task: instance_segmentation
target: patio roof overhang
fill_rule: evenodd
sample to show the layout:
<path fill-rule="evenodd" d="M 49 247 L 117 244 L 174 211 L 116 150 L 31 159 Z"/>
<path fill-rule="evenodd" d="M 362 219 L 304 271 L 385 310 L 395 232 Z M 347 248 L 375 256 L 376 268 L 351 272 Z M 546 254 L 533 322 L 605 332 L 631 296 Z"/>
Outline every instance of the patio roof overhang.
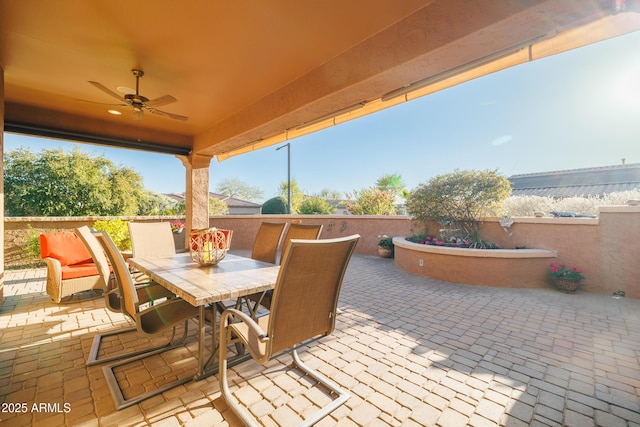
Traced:
<path fill-rule="evenodd" d="M 377 1 L 367 0 L 308 2 L 277 0 L 245 6 L 240 2 L 215 2 L 200 0 L 185 5 L 147 0 L 132 2 L 88 2 L 81 0 L 34 2 L 4 0 L 0 5 L 0 64 L 4 70 L 5 130 L 16 132 L 182 155 L 217 156 L 218 160 L 268 146 L 394 105 L 514 65 L 640 29 L 640 0 L 475 0 L 431 0 Z M 120 95 L 135 87 L 134 67 L 146 73 L 140 81 L 140 94 L 153 99 L 169 94 L 178 100 L 159 109 L 188 117 L 186 122 L 146 113 L 142 120 L 132 120 L 131 107 L 118 107 L 122 116 L 107 114 L 108 105 L 119 102 L 88 82 L 98 82 Z"/>

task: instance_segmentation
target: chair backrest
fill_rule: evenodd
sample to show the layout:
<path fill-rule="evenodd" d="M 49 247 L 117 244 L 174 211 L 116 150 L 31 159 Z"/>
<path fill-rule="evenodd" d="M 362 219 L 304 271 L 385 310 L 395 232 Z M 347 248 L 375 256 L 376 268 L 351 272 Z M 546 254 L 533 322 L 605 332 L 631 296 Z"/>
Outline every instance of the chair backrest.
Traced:
<path fill-rule="evenodd" d="M 113 283 L 111 287 L 107 286 L 107 292 L 105 296 L 106 305 L 109 310 L 122 313 L 122 299 L 121 297 L 122 293 L 121 289 L 120 278 L 114 274 L 109 277 L 113 279 Z M 104 256 L 106 256 L 106 241 L 105 232 L 92 233 L 92 234 L 101 246 Z M 110 260 L 108 264 L 111 264 Z"/>
<path fill-rule="evenodd" d="M 84 263 L 91 261 L 92 257 L 86 246 L 76 233 L 69 231 L 61 231 L 59 232 L 41 234 L 39 237 L 41 258 L 51 257 L 57 259 L 62 266 Z"/>
<path fill-rule="evenodd" d="M 175 245 L 171 229 L 170 222 L 129 222 L 128 224 L 132 247 L 132 252 L 134 257 L 168 257 L 176 254 Z"/>
<path fill-rule="evenodd" d="M 102 247 L 94 235 L 87 226 L 83 226 L 76 229 L 76 234 L 84 244 L 97 268 L 98 272 L 106 287 L 108 286 L 110 277 L 110 269 L 108 261 L 103 251 Z"/>
<path fill-rule="evenodd" d="M 289 248 L 284 256 L 272 297 L 267 334 L 270 338 L 268 342 L 270 347 L 267 352 L 271 355 L 300 342 L 317 336 L 330 334 L 335 329 L 335 318 L 340 290 L 346 269 L 360 236 L 354 235 L 343 238 L 319 240 L 292 240 Z"/>
<path fill-rule="evenodd" d="M 315 240 L 319 239 L 323 226 L 322 225 L 300 224 L 291 224 L 288 228 L 282 245 L 281 260 L 284 259 L 284 255 L 290 245 L 291 240 L 295 239 L 304 240 Z"/>
<path fill-rule="evenodd" d="M 260 226 L 253 246 L 251 258 L 265 262 L 275 264 L 277 255 L 277 252 L 286 223 L 271 223 L 263 222 Z"/>
<path fill-rule="evenodd" d="M 122 312 L 135 321 L 136 315 L 139 310 L 138 306 L 139 302 L 134 282 L 127 264 L 119 250 L 107 232 L 103 232 L 103 238 L 102 242 L 105 252 L 115 276 L 123 302 Z"/>

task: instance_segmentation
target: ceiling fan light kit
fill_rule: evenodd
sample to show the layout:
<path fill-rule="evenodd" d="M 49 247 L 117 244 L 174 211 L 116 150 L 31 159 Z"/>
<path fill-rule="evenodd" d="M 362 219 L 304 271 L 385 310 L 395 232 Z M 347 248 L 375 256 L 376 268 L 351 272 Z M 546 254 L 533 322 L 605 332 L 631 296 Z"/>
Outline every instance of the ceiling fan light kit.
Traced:
<path fill-rule="evenodd" d="M 156 107 L 169 104 L 177 101 L 177 99 L 170 95 L 166 95 L 152 100 L 139 94 L 139 80 L 144 74 L 143 70 L 136 69 L 132 69 L 132 73 L 136 79 L 136 86 L 135 93 L 126 93 L 123 97 L 100 83 L 93 81 L 89 81 L 89 83 L 111 96 L 119 100 L 124 103 L 116 106 L 128 106 L 132 107 L 134 120 L 143 120 L 144 111 L 157 115 L 177 120 L 186 121 L 188 117 L 162 111 L 155 108 Z M 111 112 L 117 110 L 109 110 L 110 114 L 117 114 Z M 107 105 L 114 105 L 112 104 L 104 104 Z"/>

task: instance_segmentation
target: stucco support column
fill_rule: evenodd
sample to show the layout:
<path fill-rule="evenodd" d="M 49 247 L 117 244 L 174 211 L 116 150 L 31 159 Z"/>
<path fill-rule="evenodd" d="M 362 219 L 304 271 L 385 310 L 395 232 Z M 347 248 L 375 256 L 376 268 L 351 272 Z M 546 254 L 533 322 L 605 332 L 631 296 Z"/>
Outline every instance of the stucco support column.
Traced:
<path fill-rule="evenodd" d="M 0 214 L 1 218 L 0 225 L 0 307 L 3 303 L 4 281 L 4 201 L 4 166 L 3 162 L 4 154 L 4 140 L 3 142 L 4 131 L 4 71 L 1 63 L 0 65 L 0 130 L 3 130 L 0 133 L 0 169 L 2 172 L 0 175 Z"/>
<path fill-rule="evenodd" d="M 186 169 L 186 230 L 206 228 L 209 228 L 209 168 L 212 157 L 193 154 L 189 156 L 177 156 L 182 162 Z M 189 233 L 185 233 L 185 239 L 188 239 Z"/>

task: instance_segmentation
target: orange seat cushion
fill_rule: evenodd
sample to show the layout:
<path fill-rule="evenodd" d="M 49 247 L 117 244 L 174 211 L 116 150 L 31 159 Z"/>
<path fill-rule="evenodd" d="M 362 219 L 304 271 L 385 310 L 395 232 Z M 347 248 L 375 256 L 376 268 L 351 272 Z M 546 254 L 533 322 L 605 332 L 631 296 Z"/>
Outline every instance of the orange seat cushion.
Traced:
<path fill-rule="evenodd" d="M 87 262 L 78 264 L 64 266 L 61 268 L 61 272 L 62 280 L 65 280 L 77 278 L 97 275 L 99 274 L 96 265 L 92 262 Z"/>
<path fill-rule="evenodd" d="M 74 232 L 67 231 L 43 234 L 39 235 L 40 241 L 40 252 L 42 258 L 50 257 L 59 260 L 62 266 L 86 263 L 92 261 L 91 255 L 84 244 Z"/>

